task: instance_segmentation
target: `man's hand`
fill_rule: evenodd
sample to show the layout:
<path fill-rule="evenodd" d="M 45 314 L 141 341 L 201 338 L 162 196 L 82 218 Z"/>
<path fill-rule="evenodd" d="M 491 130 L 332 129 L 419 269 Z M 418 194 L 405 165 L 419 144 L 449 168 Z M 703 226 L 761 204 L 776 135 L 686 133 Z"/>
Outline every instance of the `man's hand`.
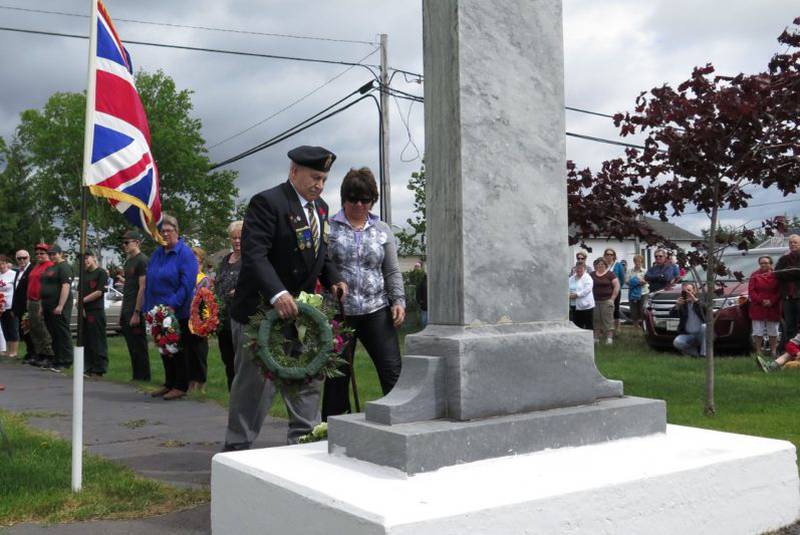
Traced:
<path fill-rule="evenodd" d="M 348 293 L 348 287 L 346 283 L 342 281 L 334 284 L 331 287 L 331 293 L 341 300 L 344 300 Z"/>
<path fill-rule="evenodd" d="M 132 327 L 137 327 L 140 323 L 140 315 L 142 315 L 138 312 L 134 312 L 131 317 L 129 324 Z"/>
<path fill-rule="evenodd" d="M 762 306 L 767 307 L 771 307 L 772 305 L 771 301 L 769 299 L 766 299 L 762 300 Z"/>
<path fill-rule="evenodd" d="M 575 299 L 577 298 L 577 294 L 575 293 L 570 293 L 569 295 L 569 299 Z"/>
<path fill-rule="evenodd" d="M 61 315 L 63 311 L 63 307 L 62 306 L 58 306 L 53 309 L 53 314 L 56 315 Z"/>
<path fill-rule="evenodd" d="M 290 318 L 295 318 L 298 314 L 298 308 L 292 296 L 288 293 L 284 293 L 274 302 L 273 307 L 277 310 L 279 317 L 283 319 Z"/>
<path fill-rule="evenodd" d="M 399 305 L 393 305 L 391 308 L 393 322 L 395 327 L 399 327 L 403 324 L 405 317 L 405 311 L 404 307 L 398 304 Z"/>

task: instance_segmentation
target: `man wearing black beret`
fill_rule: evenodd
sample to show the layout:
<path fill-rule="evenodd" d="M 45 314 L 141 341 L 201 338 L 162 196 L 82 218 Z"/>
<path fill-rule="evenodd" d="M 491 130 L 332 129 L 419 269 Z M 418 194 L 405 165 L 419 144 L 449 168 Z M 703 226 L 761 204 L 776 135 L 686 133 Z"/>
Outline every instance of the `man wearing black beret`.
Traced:
<path fill-rule="evenodd" d="M 244 221 L 241 240 L 242 265 L 230 310 L 232 336 L 235 348 L 235 374 L 230 394 L 229 415 L 225 446 L 226 451 L 248 449 L 256 438 L 276 392 L 275 382 L 265 379 L 246 344 L 244 329 L 262 301 L 274 307 L 282 318 L 294 317 L 299 313 L 294 299 L 302 290 L 313 294 L 317 279 L 334 292 L 340 290 L 346 294 L 347 286 L 327 256 L 328 205 L 320 198 L 330 167 L 337 156 L 322 147 L 300 146 L 288 152 L 291 161 L 288 181 L 258 194 L 251 199 Z M 322 381 L 315 379 L 290 395 L 281 387 L 281 394 L 290 417 L 287 443 L 296 443 L 300 437 L 310 432 L 320 420 L 319 401 Z"/>

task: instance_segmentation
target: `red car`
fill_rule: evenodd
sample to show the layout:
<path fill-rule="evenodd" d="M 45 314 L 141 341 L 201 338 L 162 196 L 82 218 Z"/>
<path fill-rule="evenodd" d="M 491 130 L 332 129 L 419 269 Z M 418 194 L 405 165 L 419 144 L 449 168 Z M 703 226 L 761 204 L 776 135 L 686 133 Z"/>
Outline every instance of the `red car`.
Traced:
<path fill-rule="evenodd" d="M 757 260 L 759 256 L 769 255 L 773 260 L 773 264 L 789 250 L 785 247 L 754 249 L 725 254 L 722 259 L 731 272 L 741 271 L 746 278 L 741 282 L 729 277 L 720 277 L 716 280 L 723 285 L 717 290 L 714 300 L 714 308 L 716 312 L 715 331 L 715 349 L 724 352 L 749 353 L 752 347 L 751 322 L 748 313 L 748 279 L 750 274 L 758 268 Z M 644 323 L 645 337 L 649 346 L 658 349 L 671 349 L 673 341 L 677 334 L 679 319 L 672 311 L 681 292 L 681 284 L 674 284 L 660 291 L 649 294 Z M 705 271 L 697 268 L 697 273 L 701 282 L 698 286 L 704 296 Z M 689 271 L 682 281 L 687 282 L 695 282 L 693 273 Z"/>

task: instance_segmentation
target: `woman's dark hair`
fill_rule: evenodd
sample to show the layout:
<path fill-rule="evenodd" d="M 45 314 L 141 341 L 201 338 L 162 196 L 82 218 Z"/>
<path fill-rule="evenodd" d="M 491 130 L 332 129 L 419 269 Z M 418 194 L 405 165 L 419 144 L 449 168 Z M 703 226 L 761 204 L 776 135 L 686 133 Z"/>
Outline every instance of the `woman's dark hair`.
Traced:
<path fill-rule="evenodd" d="M 760 263 L 762 259 L 767 259 L 772 266 L 773 262 L 773 261 L 771 257 L 769 256 L 763 255 L 765 256 L 760 256 L 757 261 Z"/>
<path fill-rule="evenodd" d="M 378 189 L 375 178 L 371 170 L 367 167 L 363 167 L 359 169 L 352 169 L 345 175 L 340 189 L 341 201 L 343 206 L 345 201 L 351 199 L 369 199 L 373 204 L 378 200 L 379 196 Z"/>

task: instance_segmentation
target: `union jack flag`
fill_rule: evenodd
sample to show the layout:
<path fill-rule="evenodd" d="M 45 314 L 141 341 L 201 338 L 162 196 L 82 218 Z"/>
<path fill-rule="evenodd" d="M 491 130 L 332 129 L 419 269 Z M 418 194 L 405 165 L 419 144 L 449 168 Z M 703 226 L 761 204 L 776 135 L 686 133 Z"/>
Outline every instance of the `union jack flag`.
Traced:
<path fill-rule="evenodd" d="M 102 2 L 98 0 L 94 3 L 93 24 L 91 40 L 84 160 L 84 182 L 94 196 L 105 197 L 130 222 L 146 231 L 158 242 L 163 241 L 158 231 L 162 219 L 158 170 L 152 153 L 150 133 L 146 114 L 135 86 L 131 58 L 122 44 L 109 15 Z"/>

